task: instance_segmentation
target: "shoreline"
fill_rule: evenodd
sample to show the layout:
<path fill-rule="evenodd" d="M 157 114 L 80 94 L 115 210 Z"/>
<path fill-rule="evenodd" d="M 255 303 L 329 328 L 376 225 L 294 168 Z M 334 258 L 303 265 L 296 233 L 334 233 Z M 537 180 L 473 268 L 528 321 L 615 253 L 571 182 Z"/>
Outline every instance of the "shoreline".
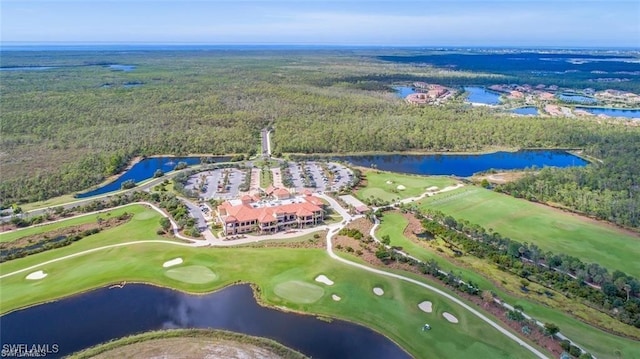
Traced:
<path fill-rule="evenodd" d="M 134 166 L 144 160 L 150 158 L 186 158 L 184 157 L 193 158 L 210 157 L 214 158 L 234 156 L 235 154 L 214 155 L 208 154 L 190 154 L 182 156 L 183 155 L 171 155 L 155 154 L 157 155 L 143 156 L 135 156 L 130 160 L 125 168 L 116 174 L 111 175 L 107 177 L 101 182 L 81 192 L 71 193 L 67 194 L 79 199 L 84 199 L 75 196 L 92 191 L 110 184 L 117 180 Z M 203 165 L 203 163 L 201 163 L 191 166 L 198 166 Z M 149 180 L 149 178 L 140 182 L 136 182 L 136 184 Z M 171 171 L 167 171 L 166 173 L 174 172 L 173 168 Z M 225 162 L 215 162 L 218 163 L 227 163 Z M 91 198 L 90 196 L 85 198 Z"/>
<path fill-rule="evenodd" d="M 129 335 L 103 342 L 87 348 L 72 353 L 67 356 L 69 358 L 90 358 L 141 343 L 149 341 L 170 339 L 177 338 L 205 338 L 212 342 L 221 341 L 228 341 L 237 344 L 249 344 L 268 351 L 276 355 L 285 353 L 276 353 L 279 352 L 286 352 L 287 356 L 292 355 L 298 358 L 308 358 L 306 355 L 273 339 L 227 330 L 206 328 L 181 328 L 177 329 L 161 329 L 148 331 Z"/>
<path fill-rule="evenodd" d="M 386 338 L 395 344 L 399 348 L 410 356 L 414 356 L 387 334 L 383 333 L 368 325 L 351 319 L 337 316 L 328 316 L 320 313 L 306 312 L 293 309 L 281 306 L 277 306 L 270 303 L 261 295 L 262 290 L 258 284 L 246 281 L 235 281 L 228 283 L 223 283 L 220 287 L 216 287 L 200 292 L 191 291 L 156 283 L 144 281 L 132 281 L 126 280 L 127 285 L 143 285 L 175 291 L 188 295 L 193 295 L 202 296 L 215 293 L 236 285 L 250 285 L 253 297 L 258 305 L 262 307 L 288 313 L 313 317 L 317 319 L 326 321 L 339 320 L 364 327 Z M 109 288 L 116 284 L 120 284 L 125 280 L 120 280 L 102 285 L 102 284 L 77 292 L 50 299 L 24 306 L 12 309 L 6 312 L 0 312 L 0 318 L 9 314 L 42 305 L 56 302 L 83 295 L 101 289 L 117 290 L 121 288 Z M 244 332 L 238 334 L 247 335 Z M 190 329 L 188 328 L 179 328 L 182 329 Z M 111 340 L 119 339 L 118 337 Z"/>

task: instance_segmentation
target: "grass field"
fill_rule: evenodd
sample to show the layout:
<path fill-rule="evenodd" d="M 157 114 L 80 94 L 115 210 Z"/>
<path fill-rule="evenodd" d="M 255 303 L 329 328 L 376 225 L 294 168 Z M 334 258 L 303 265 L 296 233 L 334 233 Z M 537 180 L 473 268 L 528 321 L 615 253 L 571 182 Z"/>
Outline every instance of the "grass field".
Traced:
<path fill-rule="evenodd" d="M 255 283 L 261 288 L 259 295 L 264 302 L 277 306 L 285 306 L 294 310 L 340 318 L 364 324 L 388 336 L 418 358 L 425 353 L 441 358 L 477 357 L 496 358 L 529 358 L 530 354 L 464 310 L 419 287 L 385 277 L 371 274 L 341 264 L 329 258 L 323 249 L 251 248 L 196 248 L 150 242 L 130 246 L 113 248 L 38 267 L 49 274 L 46 278 L 36 281 L 25 281 L 26 272 L 0 279 L 2 298 L 0 312 L 5 313 L 11 310 L 122 281 L 151 283 L 197 293 L 208 292 L 240 281 Z M 128 235 L 128 241 L 155 237 L 148 233 L 155 225 L 143 233 L 117 232 L 118 228 L 100 233 L 102 241 L 80 241 L 69 246 L 0 264 L 0 272 L 4 274 L 93 246 L 122 241 L 121 236 Z M 302 303 L 277 295 L 278 283 L 299 282 L 318 286 L 324 292 L 314 303 Z M 169 278 L 165 272 L 185 266 L 206 267 L 218 276 L 217 281 L 206 283 L 192 283 Z M 434 312 L 430 314 L 420 311 L 416 304 L 428 299 L 434 303 Z M 163 268 L 161 264 L 175 257 L 184 258 L 184 264 L 178 267 Z M 313 280 L 320 274 L 325 274 L 336 283 L 327 288 Z M 461 321 L 456 325 L 449 324 L 441 315 L 444 310 L 453 314 Z M 385 296 L 377 297 L 370 291 L 375 286 L 385 288 Z M 435 328 L 427 334 L 420 330 L 426 320 Z M 343 299 L 338 303 L 331 298 L 331 294 L 338 294 Z M 157 219 L 151 218 L 137 223 L 152 221 L 157 224 Z"/>
<path fill-rule="evenodd" d="M 146 222 L 155 218 L 155 224 L 159 226 L 159 222 L 160 216 L 157 212 L 153 211 L 142 205 L 135 204 L 112 210 L 108 210 L 99 214 L 89 214 L 71 218 L 54 223 L 38 226 L 29 227 L 6 233 L 0 233 L 0 242 L 6 242 L 15 240 L 27 236 L 54 230 L 66 227 L 81 225 L 89 223 L 97 223 L 97 218 L 100 217 L 104 219 L 111 217 L 115 217 L 124 214 L 125 212 L 134 214 L 133 220 L 136 220 L 135 227 L 143 224 L 142 230 L 146 230 L 151 221 Z"/>
<path fill-rule="evenodd" d="M 460 275 L 466 280 L 470 280 L 477 284 L 483 289 L 490 289 L 502 299 L 513 305 L 518 304 L 522 306 L 525 312 L 544 322 L 552 322 L 558 325 L 563 333 L 577 342 L 599 358 L 640 358 L 640 348 L 635 341 L 610 334 L 588 325 L 560 311 L 538 303 L 509 294 L 493 282 L 482 276 L 474 269 L 457 266 L 428 248 L 420 245 L 410 240 L 402 234 L 409 221 L 401 215 L 396 213 L 387 213 L 383 216 L 381 224 L 376 233 L 377 236 L 390 235 L 391 245 L 402 247 L 404 251 L 424 261 L 431 259 L 435 260 L 444 271 L 453 271 Z M 496 276 L 497 281 L 505 275 L 500 272 Z M 618 357 L 616 352 L 622 353 Z"/>
<path fill-rule="evenodd" d="M 610 272 L 617 269 L 635 277 L 640 278 L 640 236 L 631 234 L 611 226 L 535 203 L 476 187 L 466 187 L 420 200 L 421 207 L 438 210 L 459 219 L 464 219 L 520 242 L 534 243 L 542 249 L 574 256 L 588 263 L 594 262 L 608 268 Z"/>
<path fill-rule="evenodd" d="M 456 184 L 457 181 L 448 177 L 438 176 L 422 176 L 402 174 L 375 170 L 367 170 L 363 173 L 366 177 L 367 183 L 366 187 L 362 188 L 357 191 L 357 197 L 363 200 L 367 198 L 374 197 L 389 201 L 418 196 L 425 192 L 428 187 L 438 187 L 439 189 Z M 398 190 L 399 185 L 405 186 L 405 190 Z"/>

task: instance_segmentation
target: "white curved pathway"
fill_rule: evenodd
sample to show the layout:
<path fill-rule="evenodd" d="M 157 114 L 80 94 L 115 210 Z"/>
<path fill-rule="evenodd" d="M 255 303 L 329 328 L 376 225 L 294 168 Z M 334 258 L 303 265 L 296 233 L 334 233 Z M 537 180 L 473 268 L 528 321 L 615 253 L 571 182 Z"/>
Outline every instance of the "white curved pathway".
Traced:
<path fill-rule="evenodd" d="M 364 270 L 369 272 L 394 278 L 414 284 L 429 290 L 459 305 L 529 351 L 539 358 L 549 358 L 533 347 L 474 308 L 455 297 L 437 288 L 414 279 L 370 267 L 341 258 L 333 252 L 332 237 L 338 233 L 340 229 L 353 219 L 362 217 L 362 215 L 352 216 L 334 199 L 325 195 L 318 195 L 327 201 L 345 220 L 340 223 L 322 227 L 328 230 L 326 235 L 327 245 L 326 251 L 331 258 L 344 264 Z M 146 205 L 168 218 L 171 222 L 173 232 L 176 237 L 191 242 L 185 243 L 163 240 L 136 241 L 114 244 L 87 250 L 54 259 L 12 272 L 0 275 L 0 279 L 30 271 L 45 265 L 107 249 L 147 243 L 159 243 L 191 247 L 198 247 L 211 245 L 228 246 L 269 239 L 271 237 L 251 237 L 241 241 L 224 241 L 198 240 L 183 236 L 179 233 L 177 224 L 159 208 L 152 204 L 144 202 L 136 202 L 136 204 Z M 300 232 L 294 234 L 299 237 Z"/>

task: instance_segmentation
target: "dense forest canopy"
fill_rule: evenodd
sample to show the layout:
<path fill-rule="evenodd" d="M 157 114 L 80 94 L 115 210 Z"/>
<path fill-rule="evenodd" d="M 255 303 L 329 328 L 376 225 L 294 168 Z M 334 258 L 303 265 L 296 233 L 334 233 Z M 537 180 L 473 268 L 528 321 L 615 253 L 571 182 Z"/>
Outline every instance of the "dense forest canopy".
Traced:
<path fill-rule="evenodd" d="M 391 88 L 394 84 L 424 81 L 451 86 L 517 82 L 518 73 L 501 71 L 470 72 L 462 68 L 443 68 L 380 59 L 383 50 L 327 50 L 233 51 L 211 50 L 207 51 L 107 51 L 5 52 L 0 60 L 1 67 L 32 66 L 51 66 L 55 68 L 37 71 L 0 71 L 1 143 L 2 178 L 0 189 L 2 204 L 39 200 L 84 189 L 119 171 L 134 155 L 248 153 L 259 149 L 260 129 L 271 125 L 275 130 L 273 138 L 274 152 L 314 153 L 376 151 L 475 151 L 499 148 L 558 147 L 584 148 L 586 153 L 604 160 L 582 169 L 543 171 L 541 176 L 528 178 L 503 190 L 534 199 L 556 201 L 625 225 L 638 226 L 638 149 L 640 130 L 620 120 L 514 117 L 483 108 L 468 108 L 458 99 L 443 107 L 411 107 L 395 96 Z M 538 78 L 531 72 L 520 80 L 524 83 L 575 83 L 582 88 L 591 84 L 579 75 L 551 74 Z M 593 199 L 581 204 L 569 196 L 558 197 L 561 188 Z M 133 65 L 133 70 L 120 71 L 109 68 L 110 64 Z M 616 213 L 601 211 L 603 203 L 615 203 Z M 544 180 L 544 192 L 533 190 Z M 389 51 L 391 55 L 399 55 L 400 50 Z"/>

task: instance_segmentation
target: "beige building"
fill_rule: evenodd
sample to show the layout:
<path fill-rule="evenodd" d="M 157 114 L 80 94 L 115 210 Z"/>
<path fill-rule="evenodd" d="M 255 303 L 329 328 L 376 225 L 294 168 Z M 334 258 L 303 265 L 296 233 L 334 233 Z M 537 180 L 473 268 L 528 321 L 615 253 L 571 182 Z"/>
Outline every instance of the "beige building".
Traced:
<path fill-rule="evenodd" d="M 293 228 L 304 228 L 318 225 L 324 221 L 324 203 L 318 198 L 308 192 L 298 196 L 292 196 L 290 192 L 282 188 L 268 190 L 266 199 L 258 197 L 245 195 L 241 199 L 227 201 L 218 206 L 218 220 L 222 225 L 225 236 L 252 232 L 263 233 L 273 233 Z"/>

